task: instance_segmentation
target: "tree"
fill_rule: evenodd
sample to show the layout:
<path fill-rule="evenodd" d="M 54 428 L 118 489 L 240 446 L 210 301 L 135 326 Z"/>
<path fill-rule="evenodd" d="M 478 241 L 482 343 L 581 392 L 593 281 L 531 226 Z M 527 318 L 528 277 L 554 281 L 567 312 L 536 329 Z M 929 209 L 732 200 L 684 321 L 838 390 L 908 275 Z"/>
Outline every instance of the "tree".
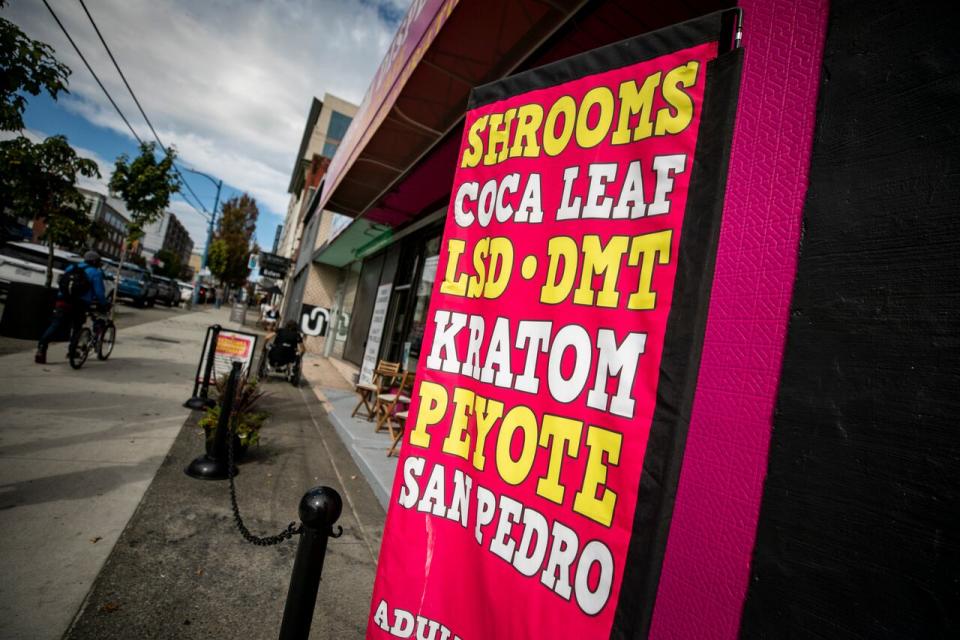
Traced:
<path fill-rule="evenodd" d="M 160 219 L 168 206 L 172 195 L 180 190 L 180 183 L 174 164 L 177 152 L 171 147 L 164 150 L 163 157 L 158 160 L 155 143 L 141 143 L 139 155 L 132 160 L 124 153 L 115 160 L 115 168 L 109 183 L 110 190 L 119 194 L 131 215 L 131 220 L 128 226 L 128 235 L 117 271 L 117 280 L 130 244 L 141 239 L 144 234 L 144 227 Z M 118 286 L 114 291 L 114 303 L 117 295 Z"/>
<path fill-rule="evenodd" d="M 45 91 L 55 100 L 60 91 L 67 91 L 66 87 L 70 69 L 55 59 L 51 47 L 41 42 L 30 39 L 15 25 L 7 20 L 0 18 L 0 130 L 20 131 L 24 128 L 23 113 L 26 106 L 25 93 L 36 96 Z M 0 1 L 0 7 L 4 6 L 6 2 Z"/>
<path fill-rule="evenodd" d="M 163 264 L 159 267 L 155 267 L 154 272 L 159 275 L 171 278 L 177 278 L 181 275 L 182 268 L 180 256 L 167 249 L 162 249 L 156 252 L 155 258 Z"/>
<path fill-rule="evenodd" d="M 122 154 L 116 159 L 115 168 L 109 183 L 111 191 L 118 193 L 124 201 L 132 217 L 129 227 L 129 236 L 132 241 L 140 238 L 145 226 L 159 220 L 169 205 L 171 196 L 180 190 L 180 182 L 173 163 L 178 155 L 173 147 L 165 149 L 162 159 L 157 159 L 157 145 L 151 142 L 140 144 L 140 154 L 131 161 L 127 154 Z"/>
<path fill-rule="evenodd" d="M 0 191 L 4 200 L 14 214 L 43 221 L 44 228 L 42 240 L 49 246 L 46 280 L 46 287 L 52 284 L 54 245 L 75 247 L 83 243 L 88 235 L 92 221 L 87 216 L 88 205 L 75 186 L 78 174 L 88 177 L 100 177 L 96 162 L 78 156 L 64 136 L 52 136 L 36 145 L 23 136 L 14 139 L 0 142 L 0 166 L 4 167 L 0 182 Z"/>
<path fill-rule="evenodd" d="M 233 286 L 241 286 L 246 280 L 250 272 L 248 264 L 251 244 L 259 213 L 256 201 L 246 194 L 225 201 L 217 232 L 208 254 L 208 266 L 212 274 L 225 284 Z"/>

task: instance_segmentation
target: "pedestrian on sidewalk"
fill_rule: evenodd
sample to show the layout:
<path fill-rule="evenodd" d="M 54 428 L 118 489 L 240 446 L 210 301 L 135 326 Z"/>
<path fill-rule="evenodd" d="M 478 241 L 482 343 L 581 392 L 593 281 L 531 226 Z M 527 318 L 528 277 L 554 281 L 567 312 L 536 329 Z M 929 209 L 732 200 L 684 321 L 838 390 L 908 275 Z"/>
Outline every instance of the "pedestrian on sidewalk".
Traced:
<path fill-rule="evenodd" d="M 223 290 L 222 286 L 216 287 L 214 295 L 215 299 L 215 308 L 219 310 L 221 307 L 223 300 Z"/>
<path fill-rule="evenodd" d="M 80 329 L 91 306 L 95 303 L 106 309 L 108 305 L 105 290 L 100 255 L 92 250 L 85 253 L 83 261 L 69 266 L 60 277 L 58 284 L 58 291 L 52 321 L 40 339 L 35 357 L 36 364 L 45 364 L 48 345 L 59 333 L 65 323 L 69 328 L 69 336 L 71 348 L 75 334 Z"/>

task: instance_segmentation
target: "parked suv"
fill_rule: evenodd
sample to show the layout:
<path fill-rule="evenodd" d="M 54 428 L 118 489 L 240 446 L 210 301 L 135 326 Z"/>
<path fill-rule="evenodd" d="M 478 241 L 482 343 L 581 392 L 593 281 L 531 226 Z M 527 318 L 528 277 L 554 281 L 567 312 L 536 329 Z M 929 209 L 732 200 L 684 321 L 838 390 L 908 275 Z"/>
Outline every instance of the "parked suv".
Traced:
<path fill-rule="evenodd" d="M 42 286 L 45 282 L 49 247 L 26 242 L 9 242 L 0 247 L 0 290 L 5 291 L 12 282 L 28 283 Z M 72 262 L 81 260 L 79 255 L 55 249 L 53 265 L 53 284 L 56 285 L 59 277 L 67 266 Z"/>
<path fill-rule="evenodd" d="M 46 281 L 46 271 L 49 254 L 49 248 L 43 245 L 26 242 L 9 242 L 0 246 L 0 294 L 5 294 L 11 283 L 23 283 L 43 286 Z M 83 260 L 81 255 L 67 251 L 55 249 L 54 253 L 53 266 L 52 286 L 56 288 L 60 276 L 70 263 L 78 263 Z M 112 286 L 109 282 L 105 282 L 105 286 L 108 296 L 112 291 Z"/>
<path fill-rule="evenodd" d="M 176 282 L 169 278 L 155 275 L 151 277 L 157 283 L 158 292 L 156 300 L 161 303 L 169 307 L 174 306 L 178 306 L 180 302 L 180 289 Z"/>
<path fill-rule="evenodd" d="M 125 263 L 120 272 L 120 280 L 118 284 L 117 297 L 131 301 L 137 306 L 153 306 L 157 298 L 158 288 L 151 275 L 144 269 L 136 265 Z"/>

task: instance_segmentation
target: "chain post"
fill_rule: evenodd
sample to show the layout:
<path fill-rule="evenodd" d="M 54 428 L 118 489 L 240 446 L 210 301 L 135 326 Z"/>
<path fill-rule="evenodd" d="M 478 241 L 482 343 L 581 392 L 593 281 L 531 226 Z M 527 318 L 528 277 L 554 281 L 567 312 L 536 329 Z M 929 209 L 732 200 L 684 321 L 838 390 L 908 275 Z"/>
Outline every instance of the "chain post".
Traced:
<path fill-rule="evenodd" d="M 210 376 L 213 375 L 213 360 L 217 353 L 217 340 L 220 335 L 221 325 L 215 324 L 207 329 L 207 340 L 203 345 L 207 352 L 206 366 L 203 371 L 203 380 L 199 386 L 199 395 L 197 392 L 197 380 L 195 379 L 193 383 L 193 396 L 182 405 L 189 409 L 201 410 L 211 407 L 215 404 L 209 397 L 210 391 Z M 200 364 L 198 361 L 197 366 L 197 373 L 199 376 L 200 370 Z"/>
<path fill-rule="evenodd" d="M 293 568 L 279 636 L 280 640 L 308 640 L 320 582 L 328 539 L 342 535 L 342 527 L 333 528 L 342 511 L 342 499 L 336 490 L 322 485 L 310 490 L 301 499 L 298 510 L 302 524 L 302 533 Z"/>
<path fill-rule="evenodd" d="M 193 389 L 190 398 L 184 402 L 184 407 L 191 408 L 200 401 L 199 394 L 201 369 L 204 363 L 202 356 L 198 361 L 194 380 Z M 208 327 L 206 332 L 201 354 L 208 352 L 213 327 Z M 197 407 L 202 409 L 202 406 Z"/>
<path fill-rule="evenodd" d="M 197 383 L 195 380 L 194 389 L 194 393 L 192 397 L 184 403 L 184 407 L 196 410 L 202 410 L 215 404 L 209 397 L 209 387 L 210 381 L 213 371 L 214 361 L 219 333 L 222 328 L 220 325 L 213 325 L 208 330 L 208 339 L 206 359 L 203 377 L 199 390 L 199 396 L 197 393 Z M 198 374 L 200 367 L 198 362 Z"/>
<path fill-rule="evenodd" d="M 186 474 L 194 478 L 212 480 L 219 480 L 231 478 L 238 472 L 232 463 L 232 447 L 228 447 L 228 441 L 232 441 L 232 431 L 230 427 L 230 420 L 239 377 L 241 370 L 241 362 L 233 362 L 223 395 L 220 399 L 220 414 L 214 437 L 212 452 L 203 454 L 191 462 L 185 470 Z"/>

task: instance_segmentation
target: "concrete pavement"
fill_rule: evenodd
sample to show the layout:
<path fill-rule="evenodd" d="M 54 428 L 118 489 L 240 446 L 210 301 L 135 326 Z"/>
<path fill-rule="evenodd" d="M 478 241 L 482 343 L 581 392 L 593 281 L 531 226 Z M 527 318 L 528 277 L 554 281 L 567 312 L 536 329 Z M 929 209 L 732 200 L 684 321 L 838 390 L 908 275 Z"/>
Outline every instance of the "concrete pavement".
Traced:
<path fill-rule="evenodd" d="M 245 543 L 233 524 L 227 481 L 202 481 L 187 477 L 182 470 L 203 448 L 203 436 L 191 420 L 184 425 L 143 500 L 105 564 L 67 640 L 106 640 L 134 638 L 167 638 L 207 640 L 269 639 L 277 636 L 298 539 L 268 548 Z M 297 505 L 304 492 L 315 485 L 330 485 L 341 493 L 345 503 L 340 520 L 344 536 L 330 540 L 311 633 L 313 640 L 350 640 L 364 635 L 385 514 L 326 417 L 317 398 L 307 386 L 299 389 L 277 379 L 264 385 L 269 394 L 262 407 L 271 414 L 262 432 L 260 445 L 252 450 L 236 478 L 238 499 L 246 524 L 256 535 L 273 535 L 297 517 Z"/>
<path fill-rule="evenodd" d="M 59 639 L 77 612 L 97 574 L 138 504 L 173 442 L 188 412 L 179 405 L 188 397 L 206 325 L 226 321 L 228 310 L 217 312 L 172 312 L 166 319 L 129 328 L 120 317 L 116 349 L 107 363 L 91 358 L 82 370 L 73 371 L 65 361 L 65 344 L 51 345 L 48 366 L 33 365 L 31 350 L 0 356 L 0 576 L 0 638 Z"/>

